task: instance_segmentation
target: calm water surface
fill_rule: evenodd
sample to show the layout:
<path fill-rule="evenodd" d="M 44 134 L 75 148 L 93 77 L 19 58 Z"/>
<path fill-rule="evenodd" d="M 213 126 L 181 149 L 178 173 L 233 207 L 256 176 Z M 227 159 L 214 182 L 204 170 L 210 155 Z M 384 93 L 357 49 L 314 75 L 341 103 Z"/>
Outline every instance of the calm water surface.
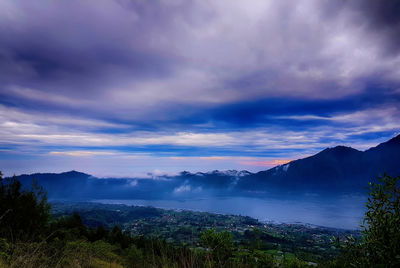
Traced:
<path fill-rule="evenodd" d="M 196 199 L 174 200 L 139 200 L 135 199 L 129 200 L 93 200 L 91 201 L 110 204 L 120 204 L 144 206 L 150 206 L 167 209 L 179 209 L 218 213 L 250 216 L 266 222 L 293 223 L 307 223 L 315 225 L 338 228 L 351 229 L 357 229 L 361 222 L 365 209 L 365 198 L 358 196 L 343 196 L 343 197 L 327 200 L 321 200 L 321 198 L 314 198 L 286 200 L 242 197 Z"/>

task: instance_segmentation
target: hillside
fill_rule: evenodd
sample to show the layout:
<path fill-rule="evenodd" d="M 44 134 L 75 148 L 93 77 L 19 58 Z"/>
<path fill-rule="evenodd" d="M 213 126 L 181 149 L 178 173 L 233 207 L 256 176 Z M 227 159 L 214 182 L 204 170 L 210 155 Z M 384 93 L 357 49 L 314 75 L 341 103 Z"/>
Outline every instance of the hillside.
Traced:
<path fill-rule="evenodd" d="M 232 234 L 235 246 L 239 248 L 250 248 L 255 245 L 255 240 L 259 239 L 259 250 L 269 253 L 278 257 L 293 255 L 304 260 L 318 262 L 336 257 L 338 253 L 337 249 L 331 247 L 331 240 L 333 236 L 344 238 L 347 235 L 360 236 L 359 231 L 354 231 L 296 224 L 280 224 L 264 223 L 252 218 L 243 216 L 215 214 L 211 213 L 176 210 L 167 210 L 150 207 L 145 207 L 111 204 L 87 203 L 53 203 L 52 210 L 53 217 L 71 216 L 75 213 L 79 213 L 84 224 L 95 229 L 102 225 L 109 230 L 115 225 L 119 226 L 125 231 L 135 236 L 151 237 L 165 240 L 177 246 L 186 245 L 201 250 L 201 235 L 211 228 L 220 232 L 227 231 Z"/>

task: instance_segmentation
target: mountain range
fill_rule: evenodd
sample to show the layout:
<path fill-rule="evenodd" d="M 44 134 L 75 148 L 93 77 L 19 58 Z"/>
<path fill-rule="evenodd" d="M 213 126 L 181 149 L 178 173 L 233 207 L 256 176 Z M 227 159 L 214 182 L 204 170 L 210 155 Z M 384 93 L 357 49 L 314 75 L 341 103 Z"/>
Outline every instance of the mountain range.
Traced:
<path fill-rule="evenodd" d="M 380 175 L 385 173 L 392 176 L 400 176 L 400 135 L 365 151 L 360 151 L 350 147 L 338 146 L 326 149 L 312 156 L 298 160 L 263 171 L 255 173 L 234 170 L 191 173 L 184 171 L 175 176 L 158 176 L 151 179 L 131 178 L 97 178 L 88 174 L 72 171 L 57 174 L 51 173 L 39 173 L 18 176 L 24 185 L 29 185 L 34 180 L 48 191 L 49 198 L 60 199 L 136 199 L 179 198 L 214 195 L 223 196 L 254 196 L 261 197 L 275 195 L 308 193 L 339 194 L 364 193 L 369 181 L 374 181 Z"/>

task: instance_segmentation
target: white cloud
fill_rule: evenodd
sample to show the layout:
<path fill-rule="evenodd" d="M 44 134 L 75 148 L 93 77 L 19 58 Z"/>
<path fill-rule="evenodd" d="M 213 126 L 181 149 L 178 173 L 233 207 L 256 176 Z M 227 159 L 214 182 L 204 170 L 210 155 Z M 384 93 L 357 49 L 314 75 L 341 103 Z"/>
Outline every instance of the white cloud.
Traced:
<path fill-rule="evenodd" d="M 96 5 L 78 2 L 69 3 L 57 1 L 45 7 L 41 4 L 28 4 L 16 1 L 12 4 L 3 4 L 4 24 L 49 34 L 49 46 L 54 45 L 68 55 L 76 56 L 89 55 L 87 61 L 92 65 L 84 67 L 101 71 L 87 74 L 78 72 L 72 77 L 60 75 L 60 80 L 46 81 L 36 88 L 19 87 L 20 81 L 36 76 L 28 72 L 20 74 L 5 90 L 18 97 L 63 106 L 79 108 L 102 114 L 111 113 L 120 118 L 138 119 L 145 118 L 163 119 L 171 117 L 164 103 L 213 105 L 278 96 L 292 96 L 304 98 L 334 98 L 350 95 L 365 90 L 364 78 L 374 76 L 389 82 L 399 82 L 400 56 L 384 57 L 382 41 L 354 19 L 356 11 L 342 2 L 335 5 L 344 7 L 330 9 L 327 1 L 310 0 L 288 1 L 275 1 L 255 0 L 250 4 L 246 1 L 206 1 L 198 0 L 171 5 L 166 0 L 151 4 L 139 2 L 141 9 L 136 8 L 137 1 L 102 1 Z M 136 74 L 137 63 L 147 60 L 154 66 L 167 65 L 161 74 Z M 131 55 L 155 55 L 148 59 L 136 58 Z M 120 41 L 110 43 L 105 40 L 105 35 Z M 70 31 L 76 34 L 69 38 L 60 33 Z M 115 53 L 115 57 L 104 53 L 105 48 Z M 94 23 L 87 23 L 87 12 L 91 17 Z M 66 11 L 75 15 L 71 18 L 64 15 Z M 127 61 L 113 62 L 122 57 Z M 244 81 L 238 86 L 237 80 Z M 159 15 L 155 19 L 153 11 Z M 79 24 L 79 32 L 74 28 Z"/>
<path fill-rule="evenodd" d="M 181 186 L 174 188 L 173 193 L 176 194 L 193 193 L 198 193 L 202 191 L 202 187 L 201 186 L 195 187 L 193 188 L 190 184 L 189 186 L 188 181 L 185 181 Z"/>
<path fill-rule="evenodd" d="M 87 151 L 81 150 L 79 151 L 52 151 L 48 153 L 51 155 L 61 155 L 78 157 L 93 156 L 101 155 L 102 156 L 109 156 L 116 155 L 116 153 L 115 152 L 103 151 Z"/>
<path fill-rule="evenodd" d="M 269 150 L 286 149 L 301 149 L 308 150 L 325 147 L 344 142 L 351 136 L 373 132 L 396 131 L 400 128 L 400 124 L 397 119 L 399 115 L 398 109 L 391 107 L 383 109 L 370 109 L 347 113 L 338 114 L 328 117 L 322 117 L 313 115 L 295 116 L 283 116 L 277 117 L 282 119 L 309 120 L 324 120 L 328 122 L 341 124 L 343 127 L 341 131 L 337 132 L 337 126 L 323 125 L 294 131 L 275 127 L 265 128 L 260 128 L 238 131 L 215 132 L 187 131 L 131 131 L 124 125 L 114 124 L 99 120 L 84 119 L 61 116 L 44 116 L 39 113 L 29 113 L 0 106 L 0 137 L 3 144 L 23 145 L 33 147 L 46 145 L 68 147 L 101 147 L 103 150 L 91 150 L 87 151 L 75 150 L 53 150 L 53 154 L 84 155 L 88 156 L 96 154 L 116 154 L 115 150 L 107 150 L 108 147 L 123 146 L 143 146 L 156 145 L 189 146 L 208 148 L 223 148 L 235 151 L 241 151 L 245 154 Z M 92 130 L 97 127 L 116 128 L 123 131 L 119 133 L 100 133 Z M 320 142 L 321 137 L 331 140 L 328 142 Z"/>
<path fill-rule="evenodd" d="M 50 116 L 48 112 L 40 111 L 28 111 L 16 108 L 8 107 L 0 104 L 0 123 L 2 123 L 10 126 L 14 125 L 20 127 L 21 130 L 26 129 L 29 131 L 41 127 L 39 126 L 46 127 L 50 126 L 55 127 L 55 126 L 66 127 L 83 127 L 87 129 L 96 128 L 108 128 L 125 129 L 129 127 L 128 125 L 114 123 L 102 120 L 95 119 L 91 119 L 86 117 L 81 117 L 78 115 L 69 115 L 53 113 Z"/>
<path fill-rule="evenodd" d="M 182 185 L 174 189 L 174 193 L 179 193 L 190 192 L 191 190 L 191 186 L 186 184 L 187 185 Z"/>

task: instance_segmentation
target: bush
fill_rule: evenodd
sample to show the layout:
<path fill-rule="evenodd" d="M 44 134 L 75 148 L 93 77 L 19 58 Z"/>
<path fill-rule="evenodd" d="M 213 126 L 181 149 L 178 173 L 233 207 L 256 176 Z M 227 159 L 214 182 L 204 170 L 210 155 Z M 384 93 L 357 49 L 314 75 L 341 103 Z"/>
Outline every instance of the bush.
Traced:
<path fill-rule="evenodd" d="M 129 267 L 141 267 L 143 264 L 144 259 L 142 251 L 137 248 L 133 243 L 131 246 L 124 251 L 125 261 L 126 266 Z"/>
<path fill-rule="evenodd" d="M 31 189 L 23 189 L 21 183 L 14 177 L 10 179 L 4 180 L 0 171 L 0 237 L 6 238 L 9 241 L 31 240 L 33 241 L 38 239 L 40 235 L 46 227 L 50 218 L 50 206 L 47 202 L 47 198 L 46 193 L 34 182 Z"/>
<path fill-rule="evenodd" d="M 7 243 L 6 239 L 0 238 L 0 268 L 3 261 L 4 262 L 8 262 L 10 258 L 10 245 Z"/>
<path fill-rule="evenodd" d="M 219 265 L 224 265 L 228 264 L 233 253 L 233 243 L 232 234 L 225 231 L 221 232 L 216 232 L 213 228 L 204 233 L 201 237 L 202 244 L 210 250 L 212 255 L 212 261 Z"/>
<path fill-rule="evenodd" d="M 343 245 L 338 244 L 342 249 L 342 257 L 339 261 L 343 266 L 364 267 L 400 267 L 400 190 L 399 185 L 400 181 L 400 177 L 395 178 L 385 175 L 379 178 L 379 183 L 369 183 L 369 197 L 366 205 L 367 209 L 362 226 L 362 239 L 359 240 L 349 236 Z"/>

